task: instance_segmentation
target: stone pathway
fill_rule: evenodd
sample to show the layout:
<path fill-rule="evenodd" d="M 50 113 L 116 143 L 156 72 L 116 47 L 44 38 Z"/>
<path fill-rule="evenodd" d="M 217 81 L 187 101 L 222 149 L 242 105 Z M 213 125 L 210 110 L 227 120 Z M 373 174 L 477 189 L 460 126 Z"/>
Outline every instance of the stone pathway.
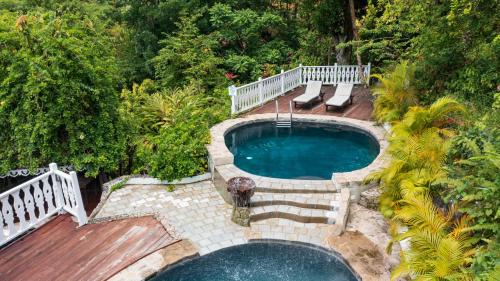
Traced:
<path fill-rule="evenodd" d="M 303 223 L 281 218 L 270 218 L 253 222 L 250 228 L 242 227 L 233 223 L 230 219 L 232 210 L 232 206 L 226 203 L 213 186 L 210 180 L 196 183 L 178 186 L 173 192 L 169 192 L 165 186 L 155 185 L 128 185 L 112 193 L 96 217 L 98 219 L 109 217 L 128 215 L 158 214 L 167 220 L 169 224 L 175 228 L 180 237 L 191 240 L 194 245 L 198 247 L 200 256 L 222 248 L 245 243 L 250 239 L 281 239 L 304 242 L 324 246 L 326 238 L 331 229 L 332 225 L 317 223 Z"/>

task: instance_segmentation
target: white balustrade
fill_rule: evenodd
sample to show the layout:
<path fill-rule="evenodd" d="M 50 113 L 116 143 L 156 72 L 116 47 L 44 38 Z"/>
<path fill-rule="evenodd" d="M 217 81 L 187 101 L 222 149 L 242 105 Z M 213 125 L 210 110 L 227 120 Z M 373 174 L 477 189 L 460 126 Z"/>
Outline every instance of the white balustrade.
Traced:
<path fill-rule="evenodd" d="M 49 165 L 49 171 L 5 192 L 0 195 L 0 246 L 5 244 L 29 230 L 38 226 L 46 222 L 48 218 L 58 213 L 67 212 L 76 217 L 79 224 L 81 226 L 87 223 L 87 218 L 83 204 L 80 191 L 76 172 L 73 171 L 68 174 L 57 169 L 57 165 L 53 163 Z"/>
<path fill-rule="evenodd" d="M 324 85 L 336 85 L 339 83 L 362 84 L 367 83 L 368 85 L 371 65 L 369 64 L 362 67 L 363 76 L 358 65 L 335 65 L 331 66 L 300 66 L 287 71 L 281 71 L 281 73 L 264 79 L 259 78 L 259 80 L 239 87 L 233 86 L 229 86 L 229 93 L 232 102 L 231 109 L 232 114 L 240 113 L 261 105 L 297 87 L 305 84 L 310 80 L 317 80 L 322 81 Z"/>

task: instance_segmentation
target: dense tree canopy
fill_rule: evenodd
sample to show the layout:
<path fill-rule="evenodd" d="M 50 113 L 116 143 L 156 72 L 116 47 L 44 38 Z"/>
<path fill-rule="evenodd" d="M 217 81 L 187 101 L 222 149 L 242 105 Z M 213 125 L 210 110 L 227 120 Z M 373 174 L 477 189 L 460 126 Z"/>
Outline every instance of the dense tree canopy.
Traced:
<path fill-rule="evenodd" d="M 417 64 L 416 82 L 423 93 L 422 101 L 430 102 L 443 95 L 450 94 L 455 95 L 465 101 L 487 108 L 493 101 L 493 97 L 500 79 L 499 69 L 500 59 L 500 39 L 499 32 L 500 20 L 497 14 L 500 4 L 496 1 L 481 0 L 475 1 L 461 0 L 431 1 L 403 1 L 381 0 L 369 2 L 366 15 L 362 20 L 360 52 L 377 67 L 385 68 L 403 57 Z"/>

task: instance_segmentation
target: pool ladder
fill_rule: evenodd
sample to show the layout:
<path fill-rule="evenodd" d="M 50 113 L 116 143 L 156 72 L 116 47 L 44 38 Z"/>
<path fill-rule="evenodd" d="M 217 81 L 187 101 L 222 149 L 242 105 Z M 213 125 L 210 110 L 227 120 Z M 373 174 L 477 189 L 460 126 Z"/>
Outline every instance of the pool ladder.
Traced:
<path fill-rule="evenodd" d="M 278 102 L 276 99 L 275 103 L 276 107 L 276 127 L 279 128 L 291 128 L 292 124 L 293 112 L 292 105 L 292 101 L 290 101 L 289 106 L 289 118 L 287 119 L 281 119 L 280 121 L 279 114 L 279 109 Z"/>

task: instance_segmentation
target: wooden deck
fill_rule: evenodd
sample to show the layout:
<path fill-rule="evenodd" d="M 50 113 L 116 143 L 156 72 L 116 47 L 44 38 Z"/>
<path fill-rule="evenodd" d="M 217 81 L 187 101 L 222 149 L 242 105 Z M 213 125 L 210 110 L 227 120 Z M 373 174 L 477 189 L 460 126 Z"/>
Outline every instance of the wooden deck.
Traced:
<path fill-rule="evenodd" d="M 322 102 L 314 102 L 305 106 L 300 106 L 300 105 L 293 109 L 294 114 L 315 114 L 339 116 L 363 120 L 371 120 L 373 110 L 372 97 L 369 89 L 361 86 L 355 86 L 353 89 L 353 105 L 348 105 L 342 109 L 334 109 L 330 108 L 327 112 L 325 107 L 324 102 L 333 96 L 335 87 L 330 85 L 322 87 L 322 91 L 326 93 Z M 278 101 L 280 113 L 289 113 L 289 102 L 294 98 L 304 93 L 305 89 L 304 85 L 286 93 L 285 95 L 278 97 Z M 270 101 L 262 106 L 248 112 L 244 115 L 266 113 L 275 113 L 275 101 Z"/>
<path fill-rule="evenodd" d="M 0 250 L 0 280 L 4 281 L 13 280 L 48 280 L 52 281 L 61 280 L 105 280 L 141 258 L 147 255 L 176 242 L 153 216 L 129 219 L 86 225 L 80 228 L 74 223 L 69 215 L 60 215 L 54 219 L 18 241 Z"/>

